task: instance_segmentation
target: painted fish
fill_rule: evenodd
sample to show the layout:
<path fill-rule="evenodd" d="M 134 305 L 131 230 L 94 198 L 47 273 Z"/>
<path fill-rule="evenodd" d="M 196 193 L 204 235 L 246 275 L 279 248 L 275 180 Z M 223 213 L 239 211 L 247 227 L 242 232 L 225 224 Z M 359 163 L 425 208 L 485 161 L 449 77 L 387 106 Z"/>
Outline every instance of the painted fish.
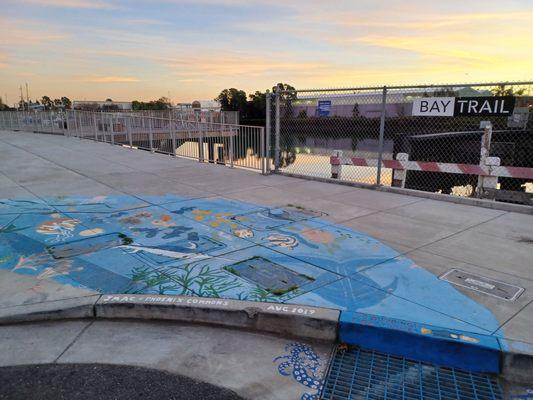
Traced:
<path fill-rule="evenodd" d="M 298 240 L 294 237 L 286 235 L 278 234 L 272 234 L 267 237 L 267 241 L 268 240 L 273 244 L 282 247 L 290 249 L 292 249 L 295 247 L 299 244 Z"/>
<path fill-rule="evenodd" d="M 201 253 L 197 253 L 194 251 L 198 246 L 195 242 L 190 242 L 189 246 L 180 246 L 178 250 L 183 250 L 178 252 L 176 246 L 162 246 L 156 247 L 136 245 L 123 245 L 119 247 L 124 249 L 133 253 L 144 252 L 159 256 L 165 257 L 173 259 L 206 259 L 211 257 L 205 254 Z"/>

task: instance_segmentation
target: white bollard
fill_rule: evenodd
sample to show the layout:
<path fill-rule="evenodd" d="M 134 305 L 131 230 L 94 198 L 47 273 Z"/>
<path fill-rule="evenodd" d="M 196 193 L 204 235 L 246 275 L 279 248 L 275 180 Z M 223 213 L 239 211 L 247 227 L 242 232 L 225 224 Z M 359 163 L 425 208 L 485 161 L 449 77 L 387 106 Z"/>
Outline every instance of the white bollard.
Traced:
<path fill-rule="evenodd" d="M 331 164 L 331 178 L 334 179 L 340 179 L 342 171 L 342 163 L 343 151 L 341 150 L 333 150 L 332 155 L 332 157 L 336 157 L 339 159 L 340 163 L 337 165 Z"/>
<path fill-rule="evenodd" d="M 498 176 L 494 176 L 490 175 L 492 176 L 485 176 L 483 180 L 482 181 L 483 185 L 483 189 L 497 189 L 498 183 Z M 485 161 L 485 165 L 489 167 L 489 170 L 493 170 L 490 167 L 500 166 L 501 161 L 499 157 L 486 157 Z"/>
<path fill-rule="evenodd" d="M 395 169 L 397 170 L 393 170 L 393 186 L 404 188 L 405 188 L 406 179 L 407 171 L 405 170 L 401 170 Z M 396 158 L 397 161 L 408 161 L 409 159 L 409 154 L 405 153 L 397 153 Z"/>

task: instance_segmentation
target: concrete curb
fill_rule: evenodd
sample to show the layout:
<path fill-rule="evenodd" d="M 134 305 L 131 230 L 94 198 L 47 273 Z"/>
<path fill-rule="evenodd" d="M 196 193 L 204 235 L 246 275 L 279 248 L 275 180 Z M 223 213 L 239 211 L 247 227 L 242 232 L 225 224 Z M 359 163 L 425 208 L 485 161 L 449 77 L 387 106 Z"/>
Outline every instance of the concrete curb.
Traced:
<path fill-rule="evenodd" d="M 0 309 L 0 325 L 20 323 L 67 319 L 101 318 L 116 319 L 163 320 L 208 324 L 275 334 L 291 337 L 307 338 L 328 341 L 335 341 L 337 337 L 337 328 L 340 315 L 339 310 L 318 307 L 245 301 L 187 296 L 123 294 L 111 294 L 109 295 L 96 295 L 39 303 L 9 307 Z"/>
<path fill-rule="evenodd" d="M 285 176 L 321 182 L 341 185 L 392 193 L 407 195 L 415 197 L 430 199 L 454 203 L 493 209 L 502 211 L 519 213 L 533 215 L 533 207 L 526 205 L 500 202 L 484 199 L 480 199 L 465 197 L 453 196 L 445 194 L 426 192 L 396 187 L 382 186 L 355 182 L 341 181 L 336 179 L 306 176 L 278 171 L 276 172 L 272 171 L 273 173 Z"/>
<path fill-rule="evenodd" d="M 299 337 L 331 341 L 336 339 L 340 311 L 331 309 L 308 306 L 255 302 L 224 299 L 183 296 L 149 295 L 103 295 L 95 304 L 95 318 L 132 318 L 169 320 L 209 324 L 279 334 L 294 337 Z"/>
<path fill-rule="evenodd" d="M 533 380 L 533 344 L 507 339 L 502 339 L 501 342 L 505 349 L 501 354 L 502 360 L 501 374 L 503 378 L 510 382 L 520 383 L 530 385 Z"/>
<path fill-rule="evenodd" d="M 102 295 L 90 295 L 90 296 L 71 298 L 33 304 L 8 307 L 0 309 L 0 325 L 16 323 L 68 319 L 73 319 L 94 318 L 94 306 Z"/>
<path fill-rule="evenodd" d="M 93 318 L 100 319 L 117 319 L 160 320 L 207 324 L 267 333 L 296 338 L 320 340 L 334 342 L 340 335 L 340 340 L 384 352 L 395 351 L 383 347 L 383 343 L 397 348 L 403 342 L 408 348 L 410 354 L 414 348 L 425 351 L 438 347 L 440 353 L 452 357 L 445 362 L 450 366 L 461 367 L 453 364 L 462 358 L 467 359 L 463 367 L 472 362 L 481 362 L 475 356 L 488 357 L 494 365 L 499 364 L 499 373 L 504 379 L 514 382 L 530 382 L 533 369 L 533 345 L 510 340 L 491 337 L 484 339 L 482 335 L 473 335 L 481 340 L 479 349 L 474 345 L 460 346 L 445 339 L 436 337 L 423 337 L 410 329 L 400 329 L 397 325 L 385 326 L 375 325 L 381 318 L 371 318 L 371 323 L 354 319 L 353 312 L 342 315 L 340 310 L 302 305 L 257 302 L 188 296 L 128 294 L 107 294 L 105 295 L 94 295 L 33 304 L 0 308 L 0 325 L 56 320 Z M 505 342 L 498 349 L 488 342 L 484 343 L 488 339 Z M 425 360 L 430 363 L 437 360 Z M 380 340 L 382 336 L 387 340 Z M 402 355 L 409 358 L 407 354 Z"/>

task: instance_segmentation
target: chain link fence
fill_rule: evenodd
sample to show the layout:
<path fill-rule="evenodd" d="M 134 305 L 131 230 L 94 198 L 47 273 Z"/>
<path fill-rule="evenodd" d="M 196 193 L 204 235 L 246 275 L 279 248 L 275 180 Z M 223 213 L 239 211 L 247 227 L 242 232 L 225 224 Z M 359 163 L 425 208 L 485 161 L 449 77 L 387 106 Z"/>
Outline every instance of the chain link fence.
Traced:
<path fill-rule="evenodd" d="M 267 172 L 265 131 L 263 127 L 241 125 L 222 121 L 239 119 L 237 113 L 230 112 L 204 113 L 167 110 L 144 112 L 98 112 L 74 110 L 34 112 L 10 111 L 0 112 L 0 129 L 52 134 L 76 137 L 192 159 L 202 162 L 218 164 Z"/>
<path fill-rule="evenodd" d="M 533 183 L 533 82 L 464 84 L 436 86 L 403 86 L 336 89 L 279 90 L 267 98 L 267 131 L 272 142 L 271 162 L 277 171 L 300 176 L 326 178 L 372 185 L 400 186 L 404 188 L 462 196 L 476 196 L 520 203 L 531 204 Z M 500 168 L 496 180 L 490 180 L 499 166 L 512 168 Z"/>

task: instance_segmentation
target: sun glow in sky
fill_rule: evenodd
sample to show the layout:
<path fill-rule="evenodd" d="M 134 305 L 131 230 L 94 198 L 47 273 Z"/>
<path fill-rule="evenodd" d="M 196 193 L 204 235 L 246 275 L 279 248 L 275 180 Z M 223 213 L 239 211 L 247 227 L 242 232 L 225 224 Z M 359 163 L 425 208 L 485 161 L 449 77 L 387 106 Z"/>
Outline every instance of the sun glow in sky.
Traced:
<path fill-rule="evenodd" d="M 103 100 L 109 97 L 115 100 L 148 100 L 169 95 L 174 102 L 214 98 L 223 88 L 236 87 L 248 92 L 263 91 L 279 82 L 287 82 L 298 88 L 306 88 L 393 84 L 527 80 L 533 78 L 533 0 L 346 0 L 288 0 L 284 1 L 236 0 L 0 0 L 0 96 L 13 104 L 19 97 L 19 86 L 28 81 L 31 98 L 67 96 L 72 99 Z"/>

